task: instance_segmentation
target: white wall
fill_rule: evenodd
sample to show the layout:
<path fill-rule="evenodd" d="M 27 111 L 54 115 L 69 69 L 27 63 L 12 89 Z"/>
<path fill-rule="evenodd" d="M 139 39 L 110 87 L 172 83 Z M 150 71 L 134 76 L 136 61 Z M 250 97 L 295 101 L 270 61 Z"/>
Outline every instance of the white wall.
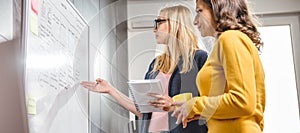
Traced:
<path fill-rule="evenodd" d="M 249 0 L 250 4 L 251 5 L 253 10 L 254 10 L 256 14 L 267 14 L 282 13 L 295 12 L 299 12 L 300 10 L 300 0 Z"/>
<path fill-rule="evenodd" d="M 0 0 L 0 8 L 1 10 L 0 14 L 0 18 L 5 18 L 0 21 L 0 43 L 9 40 L 11 40 L 13 36 L 13 5 L 13 1 L 8 1 Z"/>
<path fill-rule="evenodd" d="M 128 47 L 129 75 L 129 79 L 143 79 L 146 72 L 150 63 L 156 57 L 154 56 L 160 53 L 155 50 L 163 51 L 164 45 L 157 45 L 155 39 L 154 34 L 152 28 L 142 29 L 140 30 L 136 29 L 132 29 L 132 22 L 136 22 L 136 20 L 142 20 L 147 22 L 146 26 L 152 26 L 154 20 L 158 14 L 161 8 L 167 5 L 171 5 L 177 3 L 183 4 L 188 6 L 192 11 L 195 5 L 192 1 L 181 1 L 177 0 L 169 1 L 153 1 L 155 0 L 149 1 L 128 1 L 128 28 L 129 26 L 128 35 Z"/>
<path fill-rule="evenodd" d="M 146 25 L 148 26 L 152 24 L 150 18 L 154 19 L 157 16 L 159 9 L 167 4 L 181 3 L 187 5 L 193 12 L 195 8 L 194 0 L 182 1 L 184 0 L 166 0 L 162 1 L 154 0 L 140 0 L 138 1 L 132 0 L 128 2 L 128 28 L 129 26 L 128 35 L 128 47 L 129 55 L 128 59 L 129 63 L 129 79 L 142 79 L 147 69 L 149 64 L 154 57 L 155 53 L 156 46 L 155 39 L 153 35 L 153 29 L 146 28 L 148 29 L 133 30 L 131 29 L 133 21 L 138 20 L 144 16 L 144 20 L 149 21 Z M 249 0 L 250 5 L 257 15 L 258 14 L 283 13 L 292 12 L 300 12 L 300 0 L 284 0 L 286 1 L 280 0 Z"/>
<path fill-rule="evenodd" d="M 88 22 L 90 27 L 90 49 L 89 53 L 90 75 L 90 80 L 95 82 L 95 79 L 100 77 L 108 81 L 119 90 L 125 94 L 128 94 L 127 80 L 128 76 L 126 69 L 128 71 L 127 64 L 127 29 L 126 31 L 127 23 L 127 1 L 123 0 L 74 0 L 75 5 L 78 9 L 81 12 Z M 126 133 L 128 130 L 128 111 L 122 107 L 114 100 L 106 94 L 102 94 L 90 92 L 89 106 L 90 126 L 90 133 L 106 132 L 111 133 L 118 132 L 122 132 Z"/>

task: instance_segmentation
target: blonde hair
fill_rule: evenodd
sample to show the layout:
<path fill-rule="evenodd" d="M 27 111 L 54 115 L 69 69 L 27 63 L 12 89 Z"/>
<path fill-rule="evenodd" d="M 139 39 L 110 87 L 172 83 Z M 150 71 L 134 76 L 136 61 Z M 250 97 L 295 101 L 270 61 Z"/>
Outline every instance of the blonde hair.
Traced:
<path fill-rule="evenodd" d="M 181 57 L 183 62 L 182 67 L 181 73 L 185 73 L 191 70 L 193 66 L 194 55 L 196 50 L 199 49 L 198 45 L 198 41 L 193 24 L 191 11 L 186 7 L 182 5 L 178 5 L 174 6 L 166 7 L 160 10 L 160 13 L 166 15 L 169 21 L 168 21 L 170 29 L 169 30 L 169 37 L 167 43 L 167 47 L 162 55 L 158 56 L 156 59 L 152 72 L 159 71 L 163 72 L 164 73 L 172 73 L 174 70 L 179 61 L 180 57 Z"/>

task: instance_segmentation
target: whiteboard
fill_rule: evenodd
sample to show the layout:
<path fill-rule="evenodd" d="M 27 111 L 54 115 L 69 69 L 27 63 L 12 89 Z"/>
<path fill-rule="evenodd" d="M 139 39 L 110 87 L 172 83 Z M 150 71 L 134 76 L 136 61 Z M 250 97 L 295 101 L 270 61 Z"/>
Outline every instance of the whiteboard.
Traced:
<path fill-rule="evenodd" d="M 26 14 L 24 39 L 25 43 L 25 84 L 26 104 L 27 108 L 29 129 L 30 133 L 83 133 L 88 132 L 88 91 L 80 86 L 79 82 L 83 80 L 88 80 L 88 65 L 89 29 L 87 23 L 70 2 L 66 0 L 26 0 Z"/>

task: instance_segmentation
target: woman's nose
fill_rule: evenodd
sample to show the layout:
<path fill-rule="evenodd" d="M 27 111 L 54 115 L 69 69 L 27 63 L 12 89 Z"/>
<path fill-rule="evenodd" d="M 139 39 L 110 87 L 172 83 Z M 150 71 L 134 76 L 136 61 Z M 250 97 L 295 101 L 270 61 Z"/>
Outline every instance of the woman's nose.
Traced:
<path fill-rule="evenodd" d="M 198 25 L 197 24 L 196 18 L 193 22 L 194 25 Z"/>
<path fill-rule="evenodd" d="M 193 22 L 194 25 L 197 25 L 198 23 L 198 17 L 196 15 Z"/>

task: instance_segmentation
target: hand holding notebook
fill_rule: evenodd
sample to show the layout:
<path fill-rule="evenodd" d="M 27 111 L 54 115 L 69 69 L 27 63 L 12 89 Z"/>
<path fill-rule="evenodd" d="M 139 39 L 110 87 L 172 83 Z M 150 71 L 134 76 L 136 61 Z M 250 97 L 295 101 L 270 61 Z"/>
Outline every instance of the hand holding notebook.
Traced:
<path fill-rule="evenodd" d="M 152 79 L 150 80 L 132 80 L 128 82 L 129 88 L 129 90 L 133 98 L 133 100 L 138 111 L 142 113 L 155 112 L 162 112 L 163 110 L 156 108 L 152 106 L 148 103 L 151 100 L 155 100 L 155 98 L 147 95 L 150 93 L 152 93 L 162 95 L 164 94 L 164 90 L 160 81 L 161 80 L 156 79 Z"/>

